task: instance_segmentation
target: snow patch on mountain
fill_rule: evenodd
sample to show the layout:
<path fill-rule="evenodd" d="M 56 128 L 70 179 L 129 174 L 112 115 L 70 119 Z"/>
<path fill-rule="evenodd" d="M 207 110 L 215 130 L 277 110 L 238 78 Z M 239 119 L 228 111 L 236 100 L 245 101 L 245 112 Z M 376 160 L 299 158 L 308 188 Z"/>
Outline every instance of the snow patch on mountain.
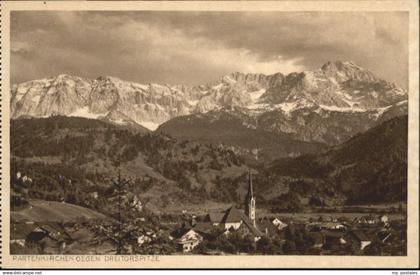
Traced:
<path fill-rule="evenodd" d="M 228 75 L 227 75 L 223 77 L 222 80 L 227 83 L 230 84 L 235 84 L 237 81 L 230 76 Z"/>
<path fill-rule="evenodd" d="M 392 108 L 392 104 L 391 106 L 384 107 L 382 108 L 377 108 L 376 110 L 376 114 L 375 112 L 374 116 L 376 119 L 383 115 L 385 112 L 391 108 Z"/>
<path fill-rule="evenodd" d="M 283 111 L 286 115 L 290 115 L 293 112 L 302 109 L 310 109 L 316 106 L 314 103 L 305 99 L 298 99 L 298 100 L 290 102 L 285 102 L 278 104 L 274 105 L 274 109 L 279 109 Z"/>
<path fill-rule="evenodd" d="M 105 116 L 108 114 L 106 113 L 101 113 L 97 114 L 91 113 L 89 107 L 87 106 L 80 108 L 73 112 L 68 115 L 68 116 L 73 117 L 80 117 L 92 119 L 97 119 L 103 116 Z"/>
<path fill-rule="evenodd" d="M 319 105 L 319 107 L 325 110 L 336 112 L 351 112 L 349 113 L 356 112 L 366 112 L 366 109 L 361 108 L 349 107 L 339 107 L 335 106 Z"/>
<path fill-rule="evenodd" d="M 401 101 L 395 104 L 396 106 L 400 106 L 408 103 L 408 100 L 404 100 L 402 101 Z"/>
<path fill-rule="evenodd" d="M 188 100 L 188 103 L 192 106 L 196 106 L 199 101 L 200 100 Z"/>
<path fill-rule="evenodd" d="M 286 102 L 284 103 L 283 103 L 275 105 L 275 107 L 280 109 L 287 114 L 289 114 L 293 111 L 297 109 L 298 103 L 296 102 Z"/>
<path fill-rule="evenodd" d="M 158 128 L 160 124 L 148 121 L 149 122 L 139 122 L 139 124 L 152 131 L 154 131 Z"/>
<path fill-rule="evenodd" d="M 263 94 L 265 93 L 266 89 L 259 89 L 261 90 L 257 90 L 250 93 L 251 99 L 254 102 L 260 99 Z"/>
<path fill-rule="evenodd" d="M 121 125 L 125 125 L 127 122 L 125 120 L 121 119 L 117 119 L 112 121 L 115 123 Z"/>

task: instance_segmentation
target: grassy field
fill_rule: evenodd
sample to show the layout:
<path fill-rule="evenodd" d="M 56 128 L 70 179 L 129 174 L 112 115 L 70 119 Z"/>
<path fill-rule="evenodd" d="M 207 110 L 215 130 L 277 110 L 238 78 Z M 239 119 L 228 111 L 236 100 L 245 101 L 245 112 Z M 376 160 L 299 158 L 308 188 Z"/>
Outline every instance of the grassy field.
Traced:
<path fill-rule="evenodd" d="M 79 218 L 92 219 L 103 219 L 107 217 L 93 210 L 89 209 L 79 206 L 67 203 L 63 203 L 54 201 L 30 200 L 30 206 L 22 210 L 16 211 L 11 211 L 11 218 L 13 221 L 26 220 L 38 222 L 49 221 L 71 221 Z"/>
<path fill-rule="evenodd" d="M 180 214 L 184 210 L 188 213 L 190 214 L 194 214 L 199 215 L 206 214 L 210 212 L 219 212 L 227 209 L 233 205 L 235 204 L 233 204 L 208 201 L 203 201 L 203 203 L 199 205 L 195 204 L 173 205 L 167 207 L 164 211 L 165 213 L 176 214 Z"/>

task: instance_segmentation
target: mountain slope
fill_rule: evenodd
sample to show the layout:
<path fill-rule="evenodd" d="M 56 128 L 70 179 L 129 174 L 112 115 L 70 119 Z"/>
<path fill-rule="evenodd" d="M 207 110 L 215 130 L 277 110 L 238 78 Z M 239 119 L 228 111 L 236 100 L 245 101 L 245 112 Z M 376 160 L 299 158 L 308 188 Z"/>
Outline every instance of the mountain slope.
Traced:
<path fill-rule="evenodd" d="M 407 116 L 401 116 L 382 123 L 382 124 L 352 138 L 348 141 L 331 149 L 324 153 L 315 155 L 307 155 L 292 159 L 283 159 L 275 161 L 267 169 L 267 177 L 273 180 L 281 181 L 287 178 L 298 179 L 298 184 L 293 183 L 289 186 L 293 190 L 299 190 L 305 196 L 316 194 L 328 200 L 338 199 L 343 202 L 354 203 L 367 203 L 401 201 L 406 201 L 407 190 Z M 310 186 L 311 189 L 302 190 L 298 185 Z"/>
<path fill-rule="evenodd" d="M 296 156 L 308 153 L 320 152 L 328 146 L 339 144 L 347 140 L 358 133 L 362 133 L 375 126 L 393 117 L 407 114 L 407 100 L 391 106 L 364 111 L 346 112 L 335 110 L 327 110 L 313 104 L 301 106 L 291 111 L 286 112 L 280 109 L 257 114 L 248 114 L 242 109 L 223 109 L 211 111 L 204 114 L 193 114 L 172 119 L 160 125 L 157 131 L 165 133 L 178 138 L 197 140 L 214 144 L 222 144 L 235 150 L 242 155 L 256 158 L 258 153 L 258 161 L 268 162 L 278 158 Z"/>
<path fill-rule="evenodd" d="M 192 142 L 175 140 L 164 135 L 139 133 L 130 129 L 91 119 L 56 116 L 54 117 L 11 120 L 11 164 L 12 176 L 19 171 L 33 179 L 29 193 L 32 199 L 59 200 L 63 198 L 68 202 L 92 208 L 101 207 L 107 208 L 106 197 L 112 189 L 111 178 L 115 178 L 121 170 L 122 175 L 133 178 L 133 185 L 129 187 L 130 192 L 139 195 L 151 208 L 160 209 L 182 202 L 187 204 L 202 202 L 208 199 L 218 201 L 232 201 L 238 185 L 235 179 L 246 174 L 248 167 L 243 164 L 243 160 L 230 150 Z M 94 201 L 90 196 L 93 191 L 98 192 L 100 199 Z"/>
<path fill-rule="evenodd" d="M 365 111 L 353 111 L 355 110 L 344 111 L 332 108 L 328 109 L 314 105 L 305 105 L 293 111 L 287 112 L 276 110 L 262 114 L 258 118 L 258 126 L 264 130 L 276 133 L 286 133 L 298 140 L 307 141 L 314 141 L 330 145 L 335 145 L 344 142 L 356 134 L 361 133 L 393 117 L 407 114 L 408 105 L 406 100 L 390 106 L 381 108 L 369 109 Z"/>
<path fill-rule="evenodd" d="M 290 157 L 306 153 L 318 152 L 326 147 L 323 143 L 301 141 L 288 134 L 280 132 L 273 132 L 265 129 L 257 128 L 255 118 L 237 110 L 233 111 L 229 110 L 221 110 L 219 111 L 210 111 L 204 114 L 191 115 L 174 118 L 158 127 L 157 132 L 166 133 L 176 138 L 185 139 L 196 140 L 201 142 L 224 146 L 231 149 L 239 154 L 249 158 L 267 162 L 280 157 Z"/>
<path fill-rule="evenodd" d="M 29 220 L 27 221 L 44 222 L 48 221 L 57 222 L 61 222 L 74 221 L 78 219 L 83 219 L 87 220 L 92 219 L 94 220 L 99 219 L 103 219 L 108 218 L 102 214 L 87 208 L 86 208 L 71 204 L 58 202 L 54 201 L 49 201 L 33 200 L 29 202 L 32 207 L 30 207 L 17 211 L 11 211 L 11 219 L 14 221 Z"/>

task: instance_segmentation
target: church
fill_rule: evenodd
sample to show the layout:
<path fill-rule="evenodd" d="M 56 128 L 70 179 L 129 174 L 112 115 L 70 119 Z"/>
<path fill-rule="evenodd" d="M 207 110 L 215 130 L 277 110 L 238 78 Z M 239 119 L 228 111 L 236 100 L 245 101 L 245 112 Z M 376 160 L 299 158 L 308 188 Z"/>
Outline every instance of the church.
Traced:
<path fill-rule="evenodd" d="M 264 235 L 257 227 L 256 214 L 256 199 L 253 190 L 252 175 L 250 171 L 248 173 L 248 190 L 247 194 L 245 198 L 245 211 L 243 212 L 234 206 L 233 206 L 222 212 L 216 213 L 210 213 L 205 216 L 203 222 L 210 223 L 214 226 L 219 226 L 228 232 L 231 231 L 237 231 L 241 232 L 244 236 L 249 235 L 253 236 L 255 240 L 257 240 Z"/>
<path fill-rule="evenodd" d="M 181 228 L 173 232 L 172 237 L 177 239 L 178 244 L 182 247 L 184 252 L 187 252 L 191 250 L 196 246 L 207 236 L 213 232 L 214 228 L 219 228 L 223 230 L 225 235 L 231 234 L 233 232 L 239 232 L 243 237 L 247 236 L 253 238 L 254 241 L 258 241 L 261 237 L 278 235 L 280 230 L 273 220 L 266 218 L 257 219 L 256 210 L 256 199 L 253 188 L 253 184 L 251 170 L 248 173 L 248 185 L 244 203 L 244 211 L 233 206 L 221 212 L 211 212 L 191 222 L 191 225 L 185 225 Z"/>

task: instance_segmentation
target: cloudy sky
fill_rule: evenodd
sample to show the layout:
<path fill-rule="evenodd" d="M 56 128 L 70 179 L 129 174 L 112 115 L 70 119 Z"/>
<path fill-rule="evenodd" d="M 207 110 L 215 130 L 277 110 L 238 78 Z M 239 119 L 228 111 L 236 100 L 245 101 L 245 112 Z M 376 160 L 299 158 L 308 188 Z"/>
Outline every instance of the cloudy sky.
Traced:
<path fill-rule="evenodd" d="M 342 13 L 334 12 L 325 13 L 267 12 L 173 12 L 169 11 L 113 12 L 52 12 L 21 11 L 12 13 L 11 32 L 11 82 L 16 83 L 65 73 L 92 78 L 108 75 L 142 83 L 200 84 L 215 80 L 225 74 L 236 71 L 267 73 L 300 71 L 317 69 L 327 61 L 350 60 L 384 78 L 406 88 L 408 71 L 408 14 L 401 12 Z"/>

